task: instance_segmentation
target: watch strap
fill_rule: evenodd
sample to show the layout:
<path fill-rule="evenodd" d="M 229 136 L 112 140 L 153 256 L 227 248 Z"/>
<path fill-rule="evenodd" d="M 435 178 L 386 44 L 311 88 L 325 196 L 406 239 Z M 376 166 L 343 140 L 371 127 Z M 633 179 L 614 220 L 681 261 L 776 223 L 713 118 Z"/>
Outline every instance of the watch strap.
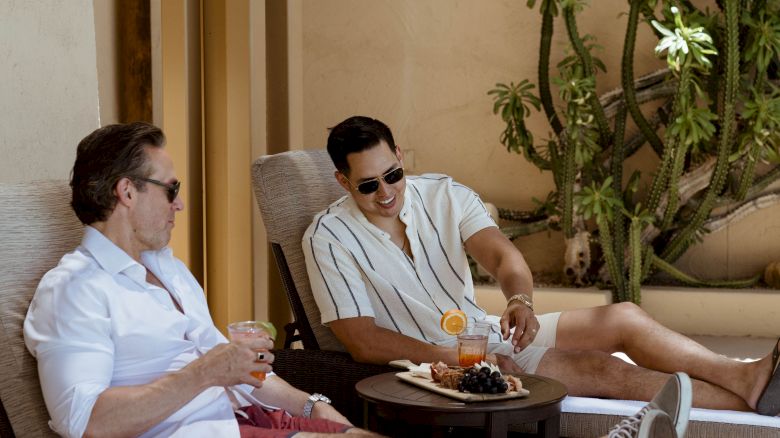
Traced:
<path fill-rule="evenodd" d="M 330 405 L 331 401 L 328 397 L 318 393 L 313 393 L 315 394 L 310 395 L 303 407 L 303 412 L 302 416 L 306 418 L 311 418 L 312 413 L 314 406 L 317 402 L 324 402 Z"/>

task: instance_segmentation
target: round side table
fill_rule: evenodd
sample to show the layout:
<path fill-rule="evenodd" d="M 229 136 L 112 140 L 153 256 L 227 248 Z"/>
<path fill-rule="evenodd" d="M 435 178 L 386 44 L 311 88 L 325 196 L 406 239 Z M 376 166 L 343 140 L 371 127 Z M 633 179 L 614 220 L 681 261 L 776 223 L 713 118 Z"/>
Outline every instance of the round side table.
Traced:
<path fill-rule="evenodd" d="M 520 375 L 523 386 L 531 392 L 527 397 L 489 402 L 464 402 L 431 392 L 403 381 L 390 372 L 366 378 L 356 384 L 356 388 L 360 396 L 364 399 L 366 428 L 375 428 L 377 418 L 419 425 L 484 428 L 484 436 L 506 438 L 509 424 L 537 423 L 537 436 L 546 437 L 559 437 L 561 400 L 567 395 L 566 387 L 561 383 L 552 379 L 535 375 Z"/>

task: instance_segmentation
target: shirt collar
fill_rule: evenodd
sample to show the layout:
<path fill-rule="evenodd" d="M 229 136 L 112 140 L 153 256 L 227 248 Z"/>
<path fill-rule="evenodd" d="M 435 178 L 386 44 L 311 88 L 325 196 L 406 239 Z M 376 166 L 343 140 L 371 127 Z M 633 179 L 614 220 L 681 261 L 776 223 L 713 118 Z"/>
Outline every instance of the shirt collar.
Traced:
<path fill-rule="evenodd" d="M 157 251 L 152 250 L 148 251 L 143 251 L 140 256 L 144 265 L 149 269 L 161 280 L 167 277 L 162 274 L 166 272 L 170 275 L 175 272 L 174 263 L 173 252 L 171 248 L 167 246 Z"/>
<path fill-rule="evenodd" d="M 399 216 L 402 222 L 408 225 L 408 221 L 407 217 L 412 205 L 412 191 L 410 187 L 413 181 L 407 178 L 404 193 L 404 204 L 399 212 Z"/>
<path fill-rule="evenodd" d="M 136 261 L 98 230 L 90 226 L 86 226 L 82 244 L 92 255 L 97 262 L 104 270 L 113 275 L 118 273 L 134 265 L 140 265 Z"/>
<path fill-rule="evenodd" d="M 123 272 L 140 284 L 145 284 L 146 272 L 147 267 L 153 271 L 158 278 L 162 278 L 163 267 L 159 265 L 163 262 L 168 268 L 173 259 L 172 248 L 166 247 L 158 251 L 143 251 L 140 256 L 144 264 L 140 264 L 98 230 L 90 226 L 86 226 L 82 244 L 93 256 L 103 269 L 112 275 Z"/>

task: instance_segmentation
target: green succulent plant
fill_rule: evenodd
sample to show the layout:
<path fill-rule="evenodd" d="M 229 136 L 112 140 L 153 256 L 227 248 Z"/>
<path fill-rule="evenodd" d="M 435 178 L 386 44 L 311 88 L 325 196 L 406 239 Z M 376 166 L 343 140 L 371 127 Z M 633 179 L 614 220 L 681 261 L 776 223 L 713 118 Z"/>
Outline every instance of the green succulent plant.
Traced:
<path fill-rule="evenodd" d="M 775 194 L 770 186 L 780 175 L 780 2 L 760 0 L 719 0 L 717 10 L 700 10 L 690 1 L 629 0 L 628 20 L 621 64 L 621 88 L 600 98 L 596 93 L 597 74 L 607 68 L 594 54 L 600 47 L 594 37 L 579 33 L 576 17 L 589 3 L 581 0 L 527 0 L 528 8 L 538 7 L 542 17 L 537 85 L 526 79 L 509 85 L 499 84 L 488 93 L 494 97 L 494 113 L 501 115 L 506 127 L 499 140 L 512 152 L 522 154 L 540 169 L 552 171 L 555 188 L 533 214 L 500 209 L 502 218 L 523 218 L 520 226 L 512 226 L 510 237 L 559 227 L 567 239 L 581 232 L 597 233 L 601 257 L 595 260 L 598 276 L 590 281 L 610 284 L 615 300 L 641 302 L 640 287 L 656 271 L 662 271 L 687 284 L 735 287 L 753 284 L 757 279 L 704 282 L 678 271 L 672 264 L 705 233 L 739 217 L 728 212 L 743 211 L 758 201 Z M 634 56 L 637 28 L 645 22 L 659 38 L 654 53 L 666 59 L 667 69 L 638 79 L 634 77 Z M 623 163 L 645 143 L 660 159 L 651 176 L 635 172 L 624 182 Z M 549 71 L 554 19 L 561 15 L 570 46 L 555 75 Z M 534 111 L 543 111 L 552 129 L 552 137 L 538 146 L 524 121 Z M 649 117 L 640 106 L 649 102 L 661 103 Z M 626 132 L 629 116 L 638 132 Z M 725 216 L 713 213 L 717 207 Z"/>

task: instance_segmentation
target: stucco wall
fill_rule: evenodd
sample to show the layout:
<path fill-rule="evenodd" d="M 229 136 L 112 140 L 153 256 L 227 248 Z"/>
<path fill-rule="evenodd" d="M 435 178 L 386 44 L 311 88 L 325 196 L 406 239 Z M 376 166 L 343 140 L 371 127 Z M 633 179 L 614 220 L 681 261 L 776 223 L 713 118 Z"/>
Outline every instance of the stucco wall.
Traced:
<path fill-rule="evenodd" d="M 75 157 L 75 146 L 84 135 L 97 127 L 99 123 L 98 91 L 93 8 L 92 0 L 70 0 L 66 2 L 50 0 L 29 1 L 0 0 L 0 109 L 0 182 L 10 182 L 43 179 L 67 179 Z"/>
<path fill-rule="evenodd" d="M 533 208 L 532 198 L 544 199 L 552 187 L 551 174 L 540 172 L 520 155 L 508 153 L 498 140 L 503 124 L 492 112 L 492 100 L 486 93 L 497 82 L 518 82 L 526 77 L 536 84 L 540 20 L 539 9 L 529 10 L 523 1 L 425 0 L 333 0 L 326 2 L 301 2 L 302 50 L 297 53 L 303 90 L 302 117 L 304 145 L 308 148 L 324 147 L 328 127 L 353 114 L 372 115 L 390 124 L 399 145 L 412 155 L 406 165 L 416 173 L 431 172 L 447 173 L 478 191 L 485 199 L 501 206 L 525 209 Z M 755 273 L 773 258 L 780 258 L 777 243 L 780 239 L 780 211 L 776 208 L 759 213 L 735 228 L 709 237 L 680 261 L 680 266 L 702 277 L 738 277 Z M 597 55 L 606 63 L 609 73 L 598 78 L 599 93 L 619 85 L 619 67 L 626 22 L 627 2 L 601 1 L 591 3 L 579 20 L 579 32 L 594 34 L 605 49 Z M 542 233 L 517 241 L 534 270 L 557 270 L 562 262 L 563 240 L 559 233 Z M 637 44 L 635 74 L 646 74 L 664 65 L 652 53 L 657 41 L 647 27 L 642 25 Z M 552 131 L 542 114 L 534 114 L 529 123 L 538 144 Z M 553 44 L 553 67 L 564 55 L 565 29 L 559 17 Z M 633 157 L 631 166 L 654 168 L 654 155 L 645 149 Z"/>

